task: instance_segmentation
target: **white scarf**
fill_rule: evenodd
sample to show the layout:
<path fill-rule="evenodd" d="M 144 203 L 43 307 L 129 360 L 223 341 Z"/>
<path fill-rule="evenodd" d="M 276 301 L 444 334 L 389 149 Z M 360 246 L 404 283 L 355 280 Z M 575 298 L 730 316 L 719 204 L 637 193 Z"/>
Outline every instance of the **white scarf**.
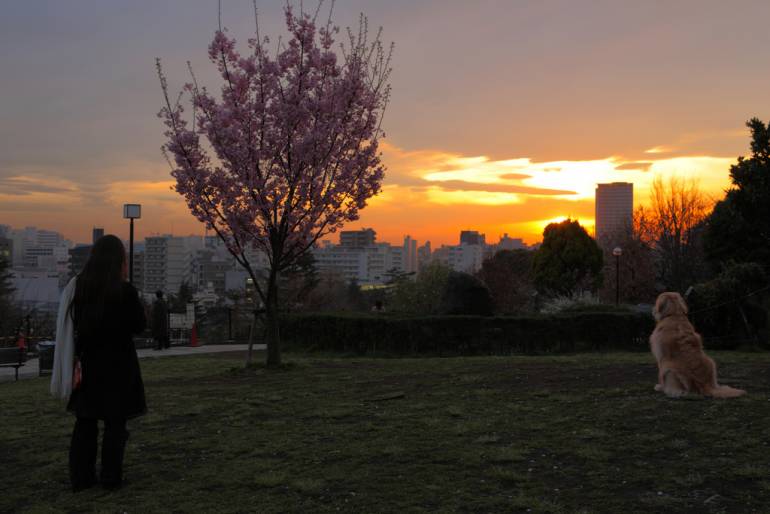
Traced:
<path fill-rule="evenodd" d="M 74 322 L 69 312 L 69 306 L 74 296 L 77 277 L 73 277 L 62 292 L 58 309 L 55 350 L 50 389 L 51 395 L 67 401 L 72 391 L 72 384 L 75 346 L 74 341 Z"/>

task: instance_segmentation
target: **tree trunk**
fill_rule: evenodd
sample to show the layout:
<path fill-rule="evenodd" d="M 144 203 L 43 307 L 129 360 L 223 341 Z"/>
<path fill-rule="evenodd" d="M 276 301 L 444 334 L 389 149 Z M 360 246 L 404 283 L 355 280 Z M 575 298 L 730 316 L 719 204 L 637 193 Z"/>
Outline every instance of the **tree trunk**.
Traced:
<path fill-rule="evenodd" d="M 280 367 L 281 361 L 279 323 L 278 317 L 277 272 L 271 269 L 268 285 L 266 304 L 266 331 L 267 353 L 267 368 Z"/>
<path fill-rule="evenodd" d="M 253 314 L 250 326 L 249 335 L 249 339 L 247 356 L 246 367 L 252 366 L 253 358 L 253 350 L 254 334 L 256 330 L 257 319 L 258 313 L 255 307 Z"/>

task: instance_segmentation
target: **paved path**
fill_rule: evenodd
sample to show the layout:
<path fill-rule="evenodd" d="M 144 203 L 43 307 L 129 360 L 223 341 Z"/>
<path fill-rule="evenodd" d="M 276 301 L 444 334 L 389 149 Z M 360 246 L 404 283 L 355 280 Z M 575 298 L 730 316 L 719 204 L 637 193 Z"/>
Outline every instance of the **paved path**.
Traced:
<path fill-rule="evenodd" d="M 139 358 L 157 358 L 173 356 L 239 351 L 244 351 L 248 349 L 248 344 L 232 344 L 228 345 L 205 345 L 197 347 L 181 346 L 175 346 L 165 350 L 157 351 L 150 349 L 142 349 L 136 350 Z M 19 379 L 35 378 L 39 376 L 38 359 L 34 358 L 27 361 L 25 365 L 19 368 Z M 1 367 L 0 370 L 0 382 L 10 382 L 14 381 L 14 368 Z M 266 349 L 266 345 L 262 344 L 254 344 L 254 350 L 262 350 Z"/>

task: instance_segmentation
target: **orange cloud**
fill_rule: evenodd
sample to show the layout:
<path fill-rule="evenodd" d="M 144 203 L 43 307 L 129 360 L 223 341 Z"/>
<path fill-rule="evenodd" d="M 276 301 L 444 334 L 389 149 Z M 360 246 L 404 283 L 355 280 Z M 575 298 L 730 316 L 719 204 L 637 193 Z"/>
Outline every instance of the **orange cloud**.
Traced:
<path fill-rule="evenodd" d="M 677 175 L 696 178 L 704 192 L 717 199 L 729 184 L 729 167 L 734 159 L 705 156 L 685 156 L 635 161 L 612 157 L 590 160 L 535 162 L 528 158 L 492 159 L 485 156 L 468 156 L 440 150 L 407 150 L 383 142 L 383 160 L 388 167 L 381 194 L 369 200 L 358 221 L 344 228 L 372 227 L 377 231 L 379 240 L 400 244 L 407 233 L 421 242 L 429 240 L 435 245 L 458 243 L 460 229 L 473 229 L 486 233 L 490 243 L 505 233 L 532 243 L 541 240 L 543 229 L 548 222 L 570 216 L 590 229 L 594 221 L 594 191 L 597 183 L 620 181 L 634 182 L 636 204 L 646 203 L 651 182 L 656 175 Z M 164 165 L 138 162 L 121 164 L 105 170 L 100 180 L 77 182 L 71 179 L 56 178 L 45 170 L 19 170 L 0 180 L 0 220 L 17 227 L 32 225 L 61 231 L 76 241 L 89 241 L 92 226 L 102 226 L 108 231 L 127 238 L 127 224 L 122 218 L 121 206 L 125 203 L 141 203 L 144 214 L 135 227 L 138 239 L 156 233 L 203 233 L 203 226 L 190 215 L 182 197 L 171 189 L 174 183 Z"/>
<path fill-rule="evenodd" d="M 656 154 L 671 153 L 677 150 L 676 148 L 671 146 L 659 145 L 645 150 L 645 153 L 650 154 Z"/>
<path fill-rule="evenodd" d="M 482 156 L 469 157 L 442 151 L 407 151 L 391 145 L 383 145 L 384 161 L 389 167 L 385 180 L 383 194 L 370 202 L 370 207 L 361 212 L 361 220 L 345 228 L 374 227 L 380 240 L 399 244 L 406 233 L 421 241 L 430 240 L 434 243 L 456 244 L 461 229 L 474 229 L 486 232 L 488 241 L 495 241 L 497 236 L 506 233 L 513 237 L 520 237 L 531 243 L 541 239 L 543 229 L 549 222 L 570 217 L 578 220 L 591 232 L 594 224 L 594 194 L 597 183 L 621 181 L 634 183 L 636 205 L 647 203 L 652 180 L 658 175 L 673 175 L 696 178 L 705 194 L 718 198 L 729 183 L 729 167 L 734 159 L 705 156 L 673 157 L 643 161 L 626 161 L 618 157 L 584 161 L 562 161 L 534 162 L 526 158 L 495 160 Z"/>

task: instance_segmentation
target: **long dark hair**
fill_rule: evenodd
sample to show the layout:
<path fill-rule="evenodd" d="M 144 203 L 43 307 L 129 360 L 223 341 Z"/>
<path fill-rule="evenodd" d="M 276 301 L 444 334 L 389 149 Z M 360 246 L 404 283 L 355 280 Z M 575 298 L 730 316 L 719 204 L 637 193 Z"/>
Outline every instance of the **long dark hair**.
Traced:
<path fill-rule="evenodd" d="M 97 328 L 102 320 L 104 313 L 104 306 L 108 301 L 120 300 L 123 288 L 124 276 L 123 272 L 126 258 L 125 247 L 119 238 L 113 235 L 105 235 L 97 240 L 93 247 L 83 270 L 77 277 L 75 292 L 70 308 L 71 315 L 75 322 L 75 328 L 81 334 Z"/>

